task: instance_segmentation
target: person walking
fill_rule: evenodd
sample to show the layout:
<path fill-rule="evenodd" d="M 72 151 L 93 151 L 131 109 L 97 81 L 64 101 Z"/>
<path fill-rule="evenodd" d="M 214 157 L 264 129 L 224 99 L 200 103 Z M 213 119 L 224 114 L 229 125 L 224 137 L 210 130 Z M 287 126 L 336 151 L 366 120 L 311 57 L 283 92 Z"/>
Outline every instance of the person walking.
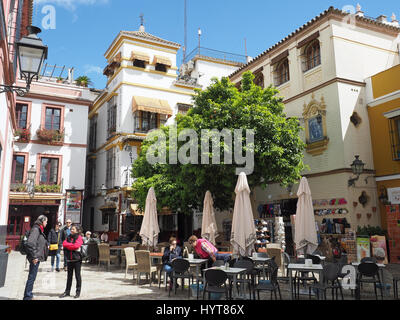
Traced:
<path fill-rule="evenodd" d="M 176 259 L 177 258 L 182 258 L 182 251 L 181 247 L 177 246 L 177 240 L 174 236 L 169 239 L 169 246 L 167 246 L 164 250 L 164 252 L 162 258 L 163 266 L 163 270 L 166 271 L 168 277 L 171 279 L 172 268 L 171 264 L 172 260 Z M 172 288 L 172 282 L 170 279 L 170 285 Z"/>
<path fill-rule="evenodd" d="M 67 271 L 68 269 L 67 278 L 67 283 L 65 292 L 58 298 L 64 298 L 70 295 L 72 284 L 73 273 L 75 272 L 76 284 L 76 294 L 73 298 L 79 298 L 81 291 L 81 268 L 82 260 L 81 247 L 83 243 L 83 240 L 80 234 L 81 232 L 81 227 L 74 224 L 71 228 L 71 233 L 63 243 L 64 252 L 67 258 Z"/>
<path fill-rule="evenodd" d="M 36 279 L 39 268 L 40 262 L 46 261 L 48 256 L 48 243 L 46 237 L 44 233 L 44 228 L 47 226 L 48 218 L 41 214 L 35 222 L 30 232 L 27 240 L 25 246 L 27 254 L 27 258 L 30 264 L 29 269 L 29 273 L 25 288 L 23 300 L 33 300 L 33 289 L 34 283 Z"/>
<path fill-rule="evenodd" d="M 49 233 L 48 240 L 50 244 L 49 252 L 49 256 L 51 256 L 51 270 L 53 273 L 54 269 L 54 263 L 56 259 L 56 269 L 55 269 L 58 273 L 60 270 L 60 261 L 61 253 L 60 255 L 62 244 L 61 235 L 61 231 L 60 229 L 62 225 L 60 222 L 57 222 L 54 229 L 52 229 Z"/>
<path fill-rule="evenodd" d="M 66 221 L 66 224 L 62 230 L 61 237 L 62 244 L 64 242 L 71 233 L 72 220 L 68 219 Z M 64 271 L 67 271 L 67 259 L 66 254 L 64 249 Z"/>
<path fill-rule="evenodd" d="M 213 244 L 208 241 L 209 240 L 203 239 L 199 239 L 194 235 L 193 235 L 188 239 L 189 243 L 194 249 L 198 256 L 202 259 L 208 259 L 208 267 L 212 267 L 210 266 L 217 260 L 223 260 L 225 264 L 226 262 L 230 261 L 230 255 L 228 254 L 220 254 Z"/>

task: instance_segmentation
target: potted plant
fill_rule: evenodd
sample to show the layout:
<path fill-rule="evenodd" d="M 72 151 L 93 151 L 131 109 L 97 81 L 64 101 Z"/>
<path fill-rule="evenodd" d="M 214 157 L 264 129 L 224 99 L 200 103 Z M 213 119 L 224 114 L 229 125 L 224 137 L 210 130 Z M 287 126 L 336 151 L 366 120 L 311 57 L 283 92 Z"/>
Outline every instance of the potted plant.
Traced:
<path fill-rule="evenodd" d="M 30 140 L 30 128 L 18 128 L 15 133 L 15 136 L 19 137 L 18 143 L 19 142 L 28 143 Z"/>
<path fill-rule="evenodd" d="M 64 79 L 61 77 L 57 77 L 56 83 L 57 82 L 58 83 L 62 83 Z"/>
<path fill-rule="evenodd" d="M 64 132 L 60 130 L 49 130 L 44 128 L 42 129 L 38 129 L 36 133 L 38 137 L 41 141 L 46 142 L 50 145 L 58 145 L 63 144 L 64 138 Z"/>
<path fill-rule="evenodd" d="M 91 84 L 92 84 L 92 83 L 89 77 L 87 76 L 81 76 L 79 77 L 75 80 L 77 84 L 81 86 L 86 87 Z"/>

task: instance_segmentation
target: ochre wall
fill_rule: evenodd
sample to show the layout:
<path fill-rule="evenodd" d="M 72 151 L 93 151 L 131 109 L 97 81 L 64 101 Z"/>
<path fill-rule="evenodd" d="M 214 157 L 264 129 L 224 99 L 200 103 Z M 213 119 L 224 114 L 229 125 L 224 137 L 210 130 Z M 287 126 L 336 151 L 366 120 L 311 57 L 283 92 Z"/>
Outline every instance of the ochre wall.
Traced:
<path fill-rule="evenodd" d="M 371 78 L 372 82 L 373 91 L 374 99 L 378 98 L 396 91 L 400 90 L 400 64 L 394 67 L 380 73 L 376 75 Z"/>
<path fill-rule="evenodd" d="M 368 107 L 368 112 L 370 124 L 372 146 L 373 150 L 374 162 L 377 177 L 388 175 L 400 174 L 400 161 L 394 161 L 392 156 L 391 141 L 389 130 L 389 119 L 385 118 L 383 114 L 390 111 L 400 108 L 400 99 L 397 99 L 378 106 L 372 107 Z M 400 89 L 400 81 L 397 82 Z M 400 68 L 399 70 L 399 77 L 400 75 Z"/>

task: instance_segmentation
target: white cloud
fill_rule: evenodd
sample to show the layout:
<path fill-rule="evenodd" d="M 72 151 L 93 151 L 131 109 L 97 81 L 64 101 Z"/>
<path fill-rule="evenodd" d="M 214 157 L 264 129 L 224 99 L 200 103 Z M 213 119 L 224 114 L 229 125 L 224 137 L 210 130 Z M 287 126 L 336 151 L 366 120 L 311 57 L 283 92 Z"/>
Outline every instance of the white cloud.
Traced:
<path fill-rule="evenodd" d="M 63 7 L 71 11 L 75 11 L 78 5 L 88 5 L 105 4 L 109 3 L 110 0 L 36 0 L 35 2 L 37 5 L 52 4 L 58 5 Z"/>
<path fill-rule="evenodd" d="M 85 71 L 85 75 L 86 74 L 94 73 L 102 75 L 103 71 L 104 70 L 100 67 L 92 65 L 85 65 L 84 67 Z"/>

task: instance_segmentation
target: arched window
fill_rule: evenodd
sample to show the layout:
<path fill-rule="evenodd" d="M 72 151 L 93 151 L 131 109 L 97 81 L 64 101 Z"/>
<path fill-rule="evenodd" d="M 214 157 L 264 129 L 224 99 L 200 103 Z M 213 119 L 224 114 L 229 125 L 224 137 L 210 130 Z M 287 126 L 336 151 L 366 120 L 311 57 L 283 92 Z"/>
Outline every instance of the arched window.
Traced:
<path fill-rule="evenodd" d="M 310 44 L 306 47 L 305 52 L 305 71 L 312 69 L 321 64 L 320 48 L 320 44 L 318 40 L 315 40 Z"/>
<path fill-rule="evenodd" d="M 277 65 L 275 73 L 275 85 L 278 86 L 279 86 L 289 81 L 290 80 L 289 67 L 289 63 L 288 59 L 285 59 L 280 62 Z"/>

